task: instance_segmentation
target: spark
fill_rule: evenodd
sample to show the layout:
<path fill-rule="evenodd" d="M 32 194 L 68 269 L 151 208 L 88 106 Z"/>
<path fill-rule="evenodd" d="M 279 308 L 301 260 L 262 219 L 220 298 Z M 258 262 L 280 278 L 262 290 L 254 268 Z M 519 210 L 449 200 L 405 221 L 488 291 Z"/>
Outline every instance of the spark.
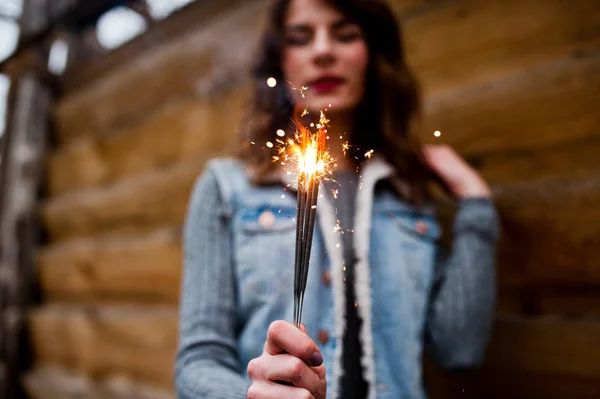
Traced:
<path fill-rule="evenodd" d="M 266 143 L 266 145 L 268 148 L 272 148 L 274 147 L 273 143 L 269 141 L 269 142 Z"/>
<path fill-rule="evenodd" d="M 340 224 L 340 220 L 338 219 L 336 223 L 336 225 L 333 230 L 333 233 L 335 233 L 342 230 L 342 228 Z"/>
<path fill-rule="evenodd" d="M 275 78 L 271 77 L 267 79 L 267 85 L 272 88 L 276 86 L 277 84 L 277 80 Z"/>
<path fill-rule="evenodd" d="M 435 131 L 434 134 L 435 137 L 439 137 L 441 136 L 441 132 L 439 131 Z"/>
<path fill-rule="evenodd" d="M 374 150 L 372 149 L 368 151 L 365 154 L 365 158 L 370 159 L 371 159 L 374 153 Z"/>
<path fill-rule="evenodd" d="M 346 156 L 347 152 L 351 147 L 347 140 L 346 142 L 342 144 L 342 149 L 344 156 Z M 341 136 L 340 137 L 341 139 Z"/>
<path fill-rule="evenodd" d="M 300 88 L 297 88 L 294 84 L 289 81 L 288 82 L 288 83 L 294 91 L 299 91 L 302 98 L 305 98 L 305 91 L 309 90 L 307 86 L 300 86 Z"/>
<path fill-rule="evenodd" d="M 309 114 L 308 108 L 307 110 L 306 108 L 302 111 L 301 116 L 302 117 L 303 117 Z"/>
<path fill-rule="evenodd" d="M 277 133 L 277 136 L 282 137 L 286 136 L 285 135 L 285 131 L 281 129 L 278 129 L 276 133 Z"/>
<path fill-rule="evenodd" d="M 323 111 L 320 112 L 320 118 L 319 123 L 321 126 L 319 127 L 325 127 L 329 126 L 330 120 L 326 118 L 326 117 Z"/>

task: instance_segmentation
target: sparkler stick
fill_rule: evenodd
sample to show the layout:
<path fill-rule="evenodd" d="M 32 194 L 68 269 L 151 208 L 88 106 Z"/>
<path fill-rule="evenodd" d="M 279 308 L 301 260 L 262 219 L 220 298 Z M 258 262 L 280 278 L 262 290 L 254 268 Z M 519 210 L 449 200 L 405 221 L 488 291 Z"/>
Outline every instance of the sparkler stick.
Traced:
<path fill-rule="evenodd" d="M 300 284 L 302 280 L 302 267 L 303 261 L 302 261 L 304 242 L 304 217 L 305 213 L 304 209 L 306 205 L 306 198 L 304 194 L 304 175 L 300 174 L 298 178 L 298 202 L 296 222 L 296 238 L 295 261 L 294 288 L 294 325 L 299 317 L 299 310 L 300 302 L 296 299 L 300 297 L 300 290 L 301 292 Z"/>
<path fill-rule="evenodd" d="M 298 202 L 296 248 L 295 278 L 294 287 L 294 324 L 299 327 L 301 322 L 304 300 L 304 295 L 307 283 L 310 257 L 316 216 L 319 188 L 319 183 L 317 170 L 311 171 L 306 169 L 299 174 L 298 187 Z M 323 125 L 321 125 L 317 134 L 316 145 L 316 153 L 310 154 L 306 151 L 309 138 L 308 133 L 305 129 L 301 128 L 301 135 L 300 140 L 303 144 L 302 146 L 305 150 L 305 167 L 307 162 L 314 162 L 314 166 L 318 166 L 325 153 L 326 135 Z M 315 156 L 314 161 L 306 158 L 311 156 Z"/>

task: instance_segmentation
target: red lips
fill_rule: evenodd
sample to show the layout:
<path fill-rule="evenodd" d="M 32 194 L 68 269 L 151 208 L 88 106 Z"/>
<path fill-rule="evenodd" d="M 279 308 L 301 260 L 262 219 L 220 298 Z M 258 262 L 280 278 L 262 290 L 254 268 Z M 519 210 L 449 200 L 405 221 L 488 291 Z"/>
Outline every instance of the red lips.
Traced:
<path fill-rule="evenodd" d="M 309 85 L 312 89 L 318 92 L 330 92 L 335 90 L 345 83 L 345 79 L 337 76 L 331 75 L 325 75 L 311 82 Z"/>

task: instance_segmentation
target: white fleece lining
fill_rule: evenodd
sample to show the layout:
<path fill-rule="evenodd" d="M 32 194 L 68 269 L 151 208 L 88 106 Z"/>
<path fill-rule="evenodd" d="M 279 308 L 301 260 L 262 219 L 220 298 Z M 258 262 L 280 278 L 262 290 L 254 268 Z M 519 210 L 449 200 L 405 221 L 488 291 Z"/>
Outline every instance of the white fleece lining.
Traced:
<path fill-rule="evenodd" d="M 323 236 L 327 253 L 329 254 L 330 266 L 332 277 L 335 323 L 335 335 L 337 339 L 337 345 L 335 351 L 333 370 L 332 395 L 334 399 L 338 398 L 339 393 L 339 381 L 344 372 L 342 365 L 342 349 L 343 335 L 346 326 L 345 311 L 345 299 L 343 283 L 343 247 L 339 233 L 334 233 L 337 223 L 336 214 L 332 203 L 328 195 L 324 194 L 319 200 L 318 205 L 317 217 Z"/>
<path fill-rule="evenodd" d="M 355 267 L 355 289 L 358 307 L 358 313 L 362 320 L 362 325 L 360 333 L 360 338 L 363 352 L 361 362 L 365 373 L 364 377 L 369 385 L 368 399 L 376 399 L 376 380 L 374 350 L 372 334 L 370 273 L 369 254 L 373 199 L 375 185 L 378 180 L 388 177 L 393 173 L 392 167 L 380 158 L 375 158 L 363 168 L 360 180 L 362 184 L 357 196 L 354 229 L 354 243 L 357 260 Z"/>

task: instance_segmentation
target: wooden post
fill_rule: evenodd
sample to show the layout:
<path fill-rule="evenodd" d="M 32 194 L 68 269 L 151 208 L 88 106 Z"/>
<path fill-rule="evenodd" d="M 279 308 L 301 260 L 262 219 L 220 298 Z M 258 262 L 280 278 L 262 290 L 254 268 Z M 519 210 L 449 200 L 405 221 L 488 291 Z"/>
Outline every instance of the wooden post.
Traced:
<path fill-rule="evenodd" d="M 32 71 L 25 71 L 13 84 L 11 95 L 13 102 L 10 108 L 7 126 L 2 148 L 2 161 L 0 186 L 0 399 L 11 399 L 21 397 L 20 374 L 25 354 L 26 308 L 31 299 L 31 289 L 34 285 L 33 256 L 37 238 L 36 213 L 37 197 L 48 130 L 47 121 L 50 93 Z"/>

